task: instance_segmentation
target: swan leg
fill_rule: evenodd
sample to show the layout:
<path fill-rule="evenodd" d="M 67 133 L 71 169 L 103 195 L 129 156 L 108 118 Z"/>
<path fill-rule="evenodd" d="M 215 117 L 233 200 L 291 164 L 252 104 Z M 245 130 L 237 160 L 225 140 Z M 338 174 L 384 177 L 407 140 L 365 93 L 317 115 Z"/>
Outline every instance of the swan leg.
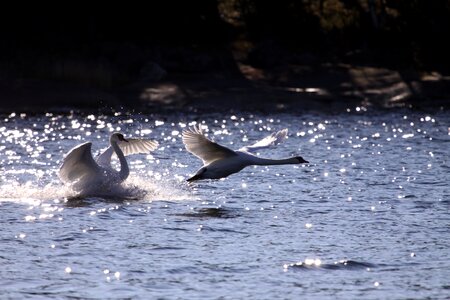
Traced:
<path fill-rule="evenodd" d="M 197 174 L 193 176 L 186 180 L 187 182 L 191 182 L 196 181 L 202 179 L 201 176 L 202 175 Z"/>

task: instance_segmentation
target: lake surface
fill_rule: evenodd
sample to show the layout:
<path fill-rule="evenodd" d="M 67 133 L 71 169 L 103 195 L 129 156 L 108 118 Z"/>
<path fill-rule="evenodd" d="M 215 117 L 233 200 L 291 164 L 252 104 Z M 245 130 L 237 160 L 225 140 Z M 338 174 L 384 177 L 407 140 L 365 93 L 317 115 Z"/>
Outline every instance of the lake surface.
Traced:
<path fill-rule="evenodd" d="M 382 111 L 355 107 L 334 113 L 317 112 L 264 114 L 241 112 L 210 114 L 188 113 L 133 114 L 124 112 L 105 115 L 89 112 L 33 114 L 18 112 L 0 115 L 0 250 L 0 298 L 209 299 L 448 299 L 450 295 L 450 113 L 444 110 L 418 111 L 403 109 Z M 161 146 L 151 155 L 128 156 L 131 172 L 123 186 L 102 196 L 78 197 L 58 180 L 58 168 L 65 153 L 80 143 L 92 140 L 94 154 L 106 147 L 109 135 L 119 130 L 127 137 L 144 137 L 157 140 Z M 289 129 L 288 139 L 278 146 L 260 151 L 262 156 L 276 158 L 302 155 L 311 164 L 262 167 L 250 167 L 223 180 L 203 181 L 188 185 L 185 180 L 201 166 L 201 161 L 183 149 L 181 131 L 197 122 L 207 126 L 209 137 L 226 146 L 240 148 L 285 127 Z"/>

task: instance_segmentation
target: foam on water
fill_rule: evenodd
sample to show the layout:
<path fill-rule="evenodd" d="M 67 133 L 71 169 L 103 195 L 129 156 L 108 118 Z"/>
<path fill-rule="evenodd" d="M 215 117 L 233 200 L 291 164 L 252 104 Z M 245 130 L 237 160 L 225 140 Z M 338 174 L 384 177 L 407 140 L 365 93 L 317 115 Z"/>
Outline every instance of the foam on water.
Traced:
<path fill-rule="evenodd" d="M 123 185 L 119 186 L 119 189 L 123 191 L 125 195 L 133 195 L 140 196 L 142 200 L 148 200 L 155 201 L 160 200 L 171 201 L 194 200 L 199 200 L 200 198 L 192 193 L 188 186 L 183 183 L 171 180 L 158 180 L 156 181 L 152 178 L 146 178 L 138 175 L 134 175 L 127 179 Z"/>
<path fill-rule="evenodd" d="M 85 195 L 81 195 L 71 189 L 70 186 L 58 182 L 54 182 L 44 185 L 34 182 L 29 181 L 25 183 L 14 181 L 0 186 L 1 194 L 0 202 L 5 201 L 23 202 L 36 201 L 61 200 L 67 199 L 89 197 L 95 197 L 107 200 L 110 199 L 158 201 L 157 200 L 173 201 L 190 200 L 197 200 L 198 198 L 191 192 L 187 186 L 179 182 L 168 180 L 160 180 L 156 181 L 151 178 L 145 178 L 138 175 L 134 175 L 129 177 L 123 184 L 112 187 L 107 190 L 93 191 Z"/>
<path fill-rule="evenodd" d="M 0 185 L 0 189 L 2 193 L 0 200 L 0 202 L 5 201 L 11 201 L 18 202 L 22 201 L 27 202 L 31 200 L 45 201 L 46 200 L 63 199 L 69 195 L 70 197 L 70 190 L 62 184 L 52 183 L 42 186 L 38 184 L 31 182 L 22 183 L 16 182 L 9 182 L 9 184 Z"/>

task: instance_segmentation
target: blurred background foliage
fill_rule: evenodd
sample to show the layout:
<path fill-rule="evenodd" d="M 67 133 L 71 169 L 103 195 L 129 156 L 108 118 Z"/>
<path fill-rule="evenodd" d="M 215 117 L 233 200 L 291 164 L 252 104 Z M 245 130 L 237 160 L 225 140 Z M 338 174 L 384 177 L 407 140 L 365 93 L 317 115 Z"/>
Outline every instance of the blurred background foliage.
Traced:
<path fill-rule="evenodd" d="M 275 1 L 239 0 L 209 0 L 181 1 L 168 0 L 148 2 L 144 4 L 119 2 L 96 5 L 77 2 L 58 2 L 47 8 L 40 2 L 3 4 L 0 21 L 0 80 L 15 78 L 37 78 L 67 80 L 106 88 L 139 80 L 157 80 L 159 67 L 161 72 L 207 72 L 217 70 L 236 72 L 236 63 L 240 62 L 262 68 L 269 68 L 282 64 L 312 64 L 325 61 L 382 66 L 393 68 L 410 68 L 427 71 L 435 70 L 445 73 L 449 70 L 448 55 L 450 48 L 447 41 L 450 34 L 450 0 L 279 0 Z"/>
<path fill-rule="evenodd" d="M 417 67 L 439 67 L 446 60 L 449 47 L 445 41 L 450 34 L 450 1 L 446 0 L 427 1 L 423 0 L 305 0 L 295 1 L 291 0 L 269 1 L 243 0 L 220 0 L 219 5 L 222 16 L 227 22 L 237 27 L 241 27 L 251 40 L 256 41 L 267 38 L 274 39 L 300 49 L 319 51 L 323 55 L 334 55 L 341 58 L 349 52 L 364 52 L 369 58 L 381 60 L 385 58 L 389 63 L 413 64 Z"/>

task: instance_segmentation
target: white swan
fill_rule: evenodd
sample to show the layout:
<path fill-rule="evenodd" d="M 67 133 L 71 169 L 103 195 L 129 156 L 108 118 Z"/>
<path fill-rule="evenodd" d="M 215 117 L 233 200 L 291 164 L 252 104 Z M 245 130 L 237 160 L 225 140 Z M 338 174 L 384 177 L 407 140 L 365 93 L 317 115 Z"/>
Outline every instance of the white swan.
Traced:
<path fill-rule="evenodd" d="M 182 139 L 185 146 L 188 151 L 202 160 L 204 165 L 190 178 L 186 180 L 189 182 L 204 179 L 219 179 L 240 171 L 244 168 L 251 165 L 275 165 L 294 164 L 309 163 L 300 156 L 283 159 L 270 159 L 258 157 L 250 153 L 259 149 L 280 143 L 287 136 L 287 129 L 276 132 L 250 146 L 244 147 L 235 151 L 211 141 L 204 136 L 200 126 L 183 130 Z"/>
<path fill-rule="evenodd" d="M 92 142 L 87 142 L 77 146 L 70 150 L 63 160 L 63 162 L 59 170 L 59 176 L 62 181 L 71 185 L 75 191 L 84 192 L 103 187 L 118 184 L 124 181 L 129 176 L 129 168 L 125 156 L 140 153 L 147 153 L 156 149 L 159 144 L 155 141 L 144 139 L 125 139 L 121 133 L 113 133 L 110 137 L 110 146 L 94 160 L 91 150 Z M 120 163 L 120 171 L 114 170 L 111 165 L 111 159 L 113 154 L 117 155 Z"/>

